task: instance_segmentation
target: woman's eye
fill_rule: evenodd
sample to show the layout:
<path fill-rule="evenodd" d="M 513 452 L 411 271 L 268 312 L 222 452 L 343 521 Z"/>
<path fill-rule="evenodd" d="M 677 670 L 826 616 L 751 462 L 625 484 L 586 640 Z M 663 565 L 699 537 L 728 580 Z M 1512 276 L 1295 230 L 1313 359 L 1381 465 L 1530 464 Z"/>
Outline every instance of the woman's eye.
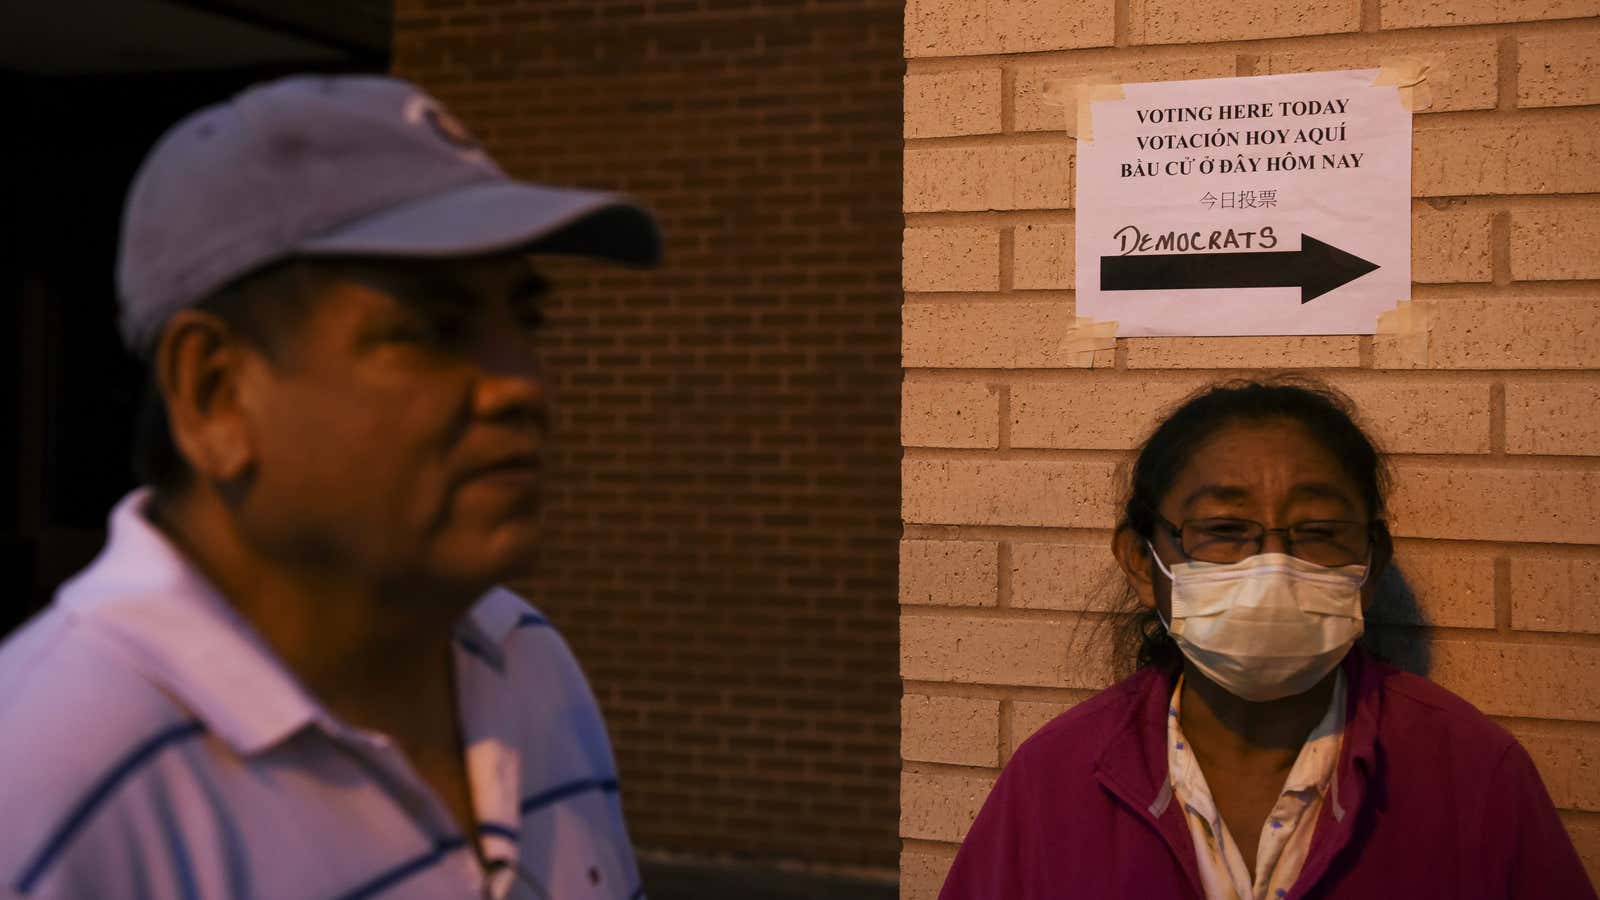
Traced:
<path fill-rule="evenodd" d="M 1350 523 L 1329 521 L 1330 522 L 1309 522 L 1296 526 L 1291 536 L 1294 540 L 1304 543 L 1334 543 L 1347 546 L 1354 546 L 1365 540 L 1365 532 L 1362 526 Z"/>
<path fill-rule="evenodd" d="M 1201 527 L 1202 532 L 1211 537 L 1219 539 L 1239 539 L 1248 536 L 1251 530 L 1248 524 L 1240 522 L 1221 521 L 1206 523 Z"/>

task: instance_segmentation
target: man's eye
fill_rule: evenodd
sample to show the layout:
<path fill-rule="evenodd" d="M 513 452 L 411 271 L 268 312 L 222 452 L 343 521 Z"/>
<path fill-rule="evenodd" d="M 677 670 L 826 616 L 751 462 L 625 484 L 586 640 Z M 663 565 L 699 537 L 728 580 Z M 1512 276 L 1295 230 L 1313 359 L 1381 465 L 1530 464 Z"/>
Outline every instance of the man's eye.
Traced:
<path fill-rule="evenodd" d="M 1208 537 L 1219 539 L 1240 539 L 1249 536 L 1252 530 L 1249 524 L 1241 522 L 1224 520 L 1204 523 L 1197 529 Z"/>
<path fill-rule="evenodd" d="M 433 320 L 430 324 L 430 332 L 438 339 L 445 342 L 454 342 L 466 335 L 468 329 L 466 321 L 458 317 L 443 317 Z"/>
<path fill-rule="evenodd" d="M 455 343 L 461 340 L 467 334 L 467 323 L 463 318 L 451 316 L 440 316 L 424 319 L 419 319 L 399 325 L 393 330 L 392 335 L 398 341 L 409 343 L 439 345 Z"/>

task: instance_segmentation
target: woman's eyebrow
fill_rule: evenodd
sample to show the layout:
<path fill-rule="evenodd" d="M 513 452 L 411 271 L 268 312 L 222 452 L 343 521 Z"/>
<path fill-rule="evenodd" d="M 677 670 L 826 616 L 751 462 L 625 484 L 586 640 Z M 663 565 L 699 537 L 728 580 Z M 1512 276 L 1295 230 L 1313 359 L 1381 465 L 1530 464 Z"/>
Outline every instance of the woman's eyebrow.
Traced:
<path fill-rule="evenodd" d="M 1222 484 L 1210 484 L 1204 485 L 1187 495 L 1182 502 L 1182 507 L 1187 508 L 1202 499 L 1209 499 L 1227 503 L 1241 503 L 1250 499 L 1252 495 L 1250 490 L 1242 486 Z"/>
<path fill-rule="evenodd" d="M 1291 499 L 1327 499 L 1341 501 L 1349 506 L 1354 499 L 1349 490 L 1331 482 L 1312 481 L 1298 483 L 1291 488 L 1290 493 Z"/>

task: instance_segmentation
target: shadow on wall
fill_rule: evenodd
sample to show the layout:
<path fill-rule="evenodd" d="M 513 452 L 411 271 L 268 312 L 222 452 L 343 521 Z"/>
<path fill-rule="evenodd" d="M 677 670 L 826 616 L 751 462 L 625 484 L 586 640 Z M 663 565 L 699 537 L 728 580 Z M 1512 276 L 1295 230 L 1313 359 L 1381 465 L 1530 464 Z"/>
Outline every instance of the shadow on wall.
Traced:
<path fill-rule="evenodd" d="M 1377 597 L 1367 617 L 1370 624 L 1360 643 L 1369 651 L 1401 668 L 1418 675 L 1427 676 L 1431 669 L 1431 641 L 1427 632 L 1431 626 L 1420 606 L 1414 591 L 1399 563 L 1392 563 L 1381 578 Z"/>

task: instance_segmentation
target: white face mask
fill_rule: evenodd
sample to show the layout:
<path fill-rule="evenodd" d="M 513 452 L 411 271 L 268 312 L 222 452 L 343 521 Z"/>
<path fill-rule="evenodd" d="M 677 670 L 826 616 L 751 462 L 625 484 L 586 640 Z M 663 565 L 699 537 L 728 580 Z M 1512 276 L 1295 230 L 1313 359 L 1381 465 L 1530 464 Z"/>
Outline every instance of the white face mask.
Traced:
<path fill-rule="evenodd" d="M 1163 623 L 1187 659 L 1208 678 L 1239 698 L 1261 702 L 1306 692 L 1335 668 L 1364 630 L 1361 595 L 1368 571 L 1366 564 L 1327 568 L 1281 553 L 1264 553 L 1230 564 L 1187 562 L 1166 568 L 1152 547 L 1150 553 L 1171 581 L 1171 623 Z"/>

